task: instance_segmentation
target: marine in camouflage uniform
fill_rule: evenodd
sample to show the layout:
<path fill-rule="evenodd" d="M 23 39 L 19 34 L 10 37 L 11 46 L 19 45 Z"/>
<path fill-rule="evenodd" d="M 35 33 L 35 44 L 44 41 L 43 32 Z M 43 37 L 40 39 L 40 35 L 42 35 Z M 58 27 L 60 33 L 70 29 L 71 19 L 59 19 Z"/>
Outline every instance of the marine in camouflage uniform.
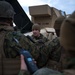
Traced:
<path fill-rule="evenodd" d="M 9 75 L 17 75 L 17 73 L 18 73 L 20 69 L 19 65 L 20 67 L 19 63 L 20 65 L 20 61 L 19 61 L 16 63 L 17 58 L 20 60 L 19 58 L 20 58 L 19 50 L 21 50 L 21 47 L 24 48 L 24 49 L 29 51 L 35 60 L 39 63 L 38 60 L 40 61 L 41 61 L 41 66 L 45 65 L 48 59 L 49 55 L 51 51 L 51 49 L 45 49 L 46 47 L 45 48 L 43 47 L 40 48 L 40 51 L 36 46 L 36 45 L 31 42 L 27 37 L 22 34 L 17 34 L 19 33 L 15 32 L 13 28 L 12 29 L 13 23 L 12 23 L 14 15 L 14 11 L 12 7 L 9 3 L 4 1 L 0 1 L 0 9 L 2 9 L 2 11 L 0 11 L 0 39 L 3 34 L 2 40 L 1 38 L 0 43 L 0 47 L 1 51 L 0 53 L 3 53 L 1 54 L 0 55 L 0 61 L 1 59 L 0 63 L 1 63 L 0 66 L 1 71 L 0 69 L 1 75 L 3 74 L 6 75 L 6 74 Z M 16 43 L 14 39 L 17 39 L 18 40 L 20 44 Z M 7 64 L 10 66 L 7 68 Z M 9 65 L 9 60 L 10 60 L 10 64 Z M 6 64 L 6 65 L 6 66 L 4 66 L 4 65 Z M 15 69 L 18 69 L 18 72 L 17 70 Z M 3 44 L 2 42 L 3 39 Z M 4 60 L 5 58 L 5 62 Z M 5 64 L 4 64 L 2 63 L 5 63 Z M 11 64 L 12 62 L 12 66 Z M 3 64 L 2 66 L 1 64 L 2 64 Z M 16 70 L 17 72 L 15 72 Z M 40 57 L 40 60 L 39 59 Z M 17 65 L 17 68 L 16 67 Z M 16 68 L 13 68 L 14 67 Z M 5 68 L 5 71 L 4 69 Z"/>
<path fill-rule="evenodd" d="M 64 73 L 60 75 L 75 75 L 75 37 L 74 34 L 75 34 L 75 29 L 74 28 L 75 28 L 74 24 L 75 25 L 75 12 L 73 12 L 73 14 L 72 13 L 70 17 L 64 20 L 63 24 L 62 24 L 62 26 L 61 26 L 61 32 L 60 32 L 60 42 L 62 46 L 64 47 L 64 52 L 66 53 L 64 55 L 62 55 L 61 64 L 62 64 L 63 68 L 62 72 Z M 35 75 L 39 74 L 40 72 L 37 71 L 36 74 L 34 73 Z M 41 71 L 42 73 L 45 72 L 44 70 L 43 72 L 40 70 L 39 71 Z M 59 75 L 57 74 L 57 75 Z M 58 39 L 58 38 L 57 38 Z M 57 41 L 58 41 L 58 40 Z M 55 41 L 56 42 L 56 41 Z M 53 45 L 54 45 L 54 44 Z M 51 45 L 50 45 L 51 46 Z M 56 46 L 56 45 L 55 45 Z M 58 45 L 57 45 L 58 46 Z M 53 48 L 53 47 L 52 47 Z M 58 47 L 57 47 L 58 48 Z M 49 73 L 48 73 L 49 74 Z M 55 75 L 55 74 L 54 74 Z"/>
<path fill-rule="evenodd" d="M 61 70 L 60 64 L 60 60 L 62 48 L 60 45 L 59 38 L 57 37 L 54 39 L 50 42 L 49 41 L 48 48 L 48 49 L 52 50 L 51 51 L 49 55 L 48 62 L 47 60 L 46 67 L 56 70 Z"/>
<path fill-rule="evenodd" d="M 40 63 L 42 67 L 47 61 L 47 57 L 49 57 L 49 53 L 46 53 L 50 51 L 45 48 L 47 47 L 42 48 L 42 46 L 40 50 L 38 47 L 37 48 L 35 44 L 31 42 L 28 38 L 21 34 L 17 34 L 17 33 L 13 31 L 14 32 L 10 32 L 6 33 L 5 37 L 4 46 L 4 50 L 7 57 L 11 58 L 15 58 L 16 56 L 16 59 L 19 55 L 18 51 L 21 50 L 20 46 L 21 45 L 23 49 L 28 50 L 36 61 L 38 66 L 39 68 Z M 18 40 L 19 40 L 20 45 L 16 43 L 14 40 L 14 38 Z M 40 59 L 39 60 L 39 58 L 40 58 Z M 39 65 L 38 65 L 38 64 L 39 64 Z"/>
<path fill-rule="evenodd" d="M 55 74 L 52 74 L 52 73 L 54 73 L 54 71 L 50 73 L 50 71 L 47 69 L 46 70 L 43 69 L 40 69 L 33 74 L 33 75 L 48 75 L 48 74 L 50 75 L 51 74 L 51 75 L 75 75 L 75 36 L 74 35 L 75 35 L 75 26 L 74 25 L 75 25 L 75 12 L 73 12 L 73 14 L 72 13 L 70 17 L 64 20 L 64 21 L 61 27 L 61 32 L 60 32 L 60 42 L 62 46 L 64 47 L 64 51 L 65 51 L 65 53 L 61 60 L 63 62 L 61 63 L 63 67 L 63 70 L 62 71 L 63 73 L 62 74 L 58 74 L 55 72 Z M 66 56 L 64 57 L 64 56 Z M 47 73 L 49 73 L 47 74 Z M 56 42 L 56 41 L 55 41 Z M 54 44 L 53 45 L 54 45 Z M 50 45 L 51 46 L 51 45 Z M 55 46 L 56 46 L 56 45 Z M 57 46 L 58 46 L 58 45 Z M 58 47 L 57 47 L 58 48 Z M 47 70 L 47 71 L 46 71 Z"/>
<path fill-rule="evenodd" d="M 38 24 L 34 24 L 32 27 L 32 31 L 33 33 L 31 37 L 33 39 L 35 46 L 36 44 L 36 48 L 37 48 L 40 55 L 37 59 L 36 62 L 37 60 L 37 65 L 39 68 L 44 67 L 44 66 L 46 63 L 48 59 L 49 55 L 49 50 L 47 50 L 47 47 L 45 43 L 49 41 L 49 40 L 40 33 L 40 26 Z M 46 57 L 46 55 L 47 55 L 47 56 Z"/>
<path fill-rule="evenodd" d="M 65 18 L 66 17 L 62 17 L 62 16 L 58 18 L 57 18 L 54 25 L 55 30 L 58 37 L 57 37 L 51 41 L 48 40 L 41 35 L 38 37 L 34 37 L 36 36 L 32 35 L 32 39 L 36 42 L 34 43 L 38 49 L 38 52 L 42 52 L 40 53 L 42 54 L 39 53 L 40 55 L 36 61 L 37 61 L 37 64 L 39 68 L 44 67 L 46 67 L 57 70 L 60 70 L 61 66 L 60 68 L 60 63 L 59 63 L 61 55 L 62 49 L 62 48 L 59 41 L 59 36 L 60 32 L 59 34 L 60 30 L 60 27 L 62 23 Z M 40 31 L 40 29 L 38 25 L 33 25 L 32 30 L 36 30 Z M 42 61 L 41 59 L 42 57 Z"/>
<path fill-rule="evenodd" d="M 19 59 L 14 60 L 16 59 L 12 59 L 11 60 L 11 56 L 12 58 L 14 57 L 9 55 L 11 54 L 6 54 L 9 53 L 11 52 L 10 48 L 11 50 L 11 46 L 8 50 L 8 46 L 5 45 L 8 44 L 4 41 L 6 41 L 6 35 L 8 35 L 8 33 L 13 31 L 15 29 L 12 28 L 13 24 L 12 21 L 15 13 L 13 8 L 8 2 L 4 1 L 0 1 L 0 11 L 1 9 L 0 14 L 0 75 L 13 75 L 17 73 L 18 73 L 19 69 L 20 66 L 18 65 L 17 67 L 17 64 L 20 64 Z M 12 51 L 14 51 L 13 48 Z M 14 67 L 13 65 L 14 63 Z M 9 41 L 8 42 L 9 44 Z M 13 62 L 14 61 L 16 62 Z"/>
<path fill-rule="evenodd" d="M 66 18 L 61 27 L 60 38 L 60 42 L 61 44 L 64 48 L 65 54 L 63 58 L 62 56 L 62 63 L 63 69 L 66 75 L 75 75 L 75 11 L 67 18 Z"/>
<path fill-rule="evenodd" d="M 37 58 L 38 54 L 36 49 L 34 45 L 32 45 L 31 41 L 29 41 L 27 37 L 26 37 L 22 34 L 18 34 L 18 33 L 14 31 L 13 26 L 13 22 L 12 24 L 14 16 L 15 13 L 13 8 L 8 2 L 4 1 L 0 1 L 0 11 L 1 9 L 0 14 L 0 75 L 17 75 L 20 69 L 20 59 L 19 55 L 20 57 L 19 50 L 21 50 L 21 47 L 25 49 L 25 50 L 29 50 L 31 53 L 32 55 L 33 51 L 31 50 L 34 50 L 35 51 L 33 55 L 33 57 Z M 14 38 L 18 40 L 20 43 L 20 45 L 15 42 Z M 37 56 L 35 56 L 36 54 L 37 52 Z"/>
<path fill-rule="evenodd" d="M 59 68 L 59 64 L 58 64 L 60 59 L 61 53 L 61 51 L 62 47 L 60 45 L 59 38 L 57 37 L 51 41 L 46 38 L 41 34 L 39 33 L 41 35 L 39 37 L 34 34 L 38 34 L 35 32 L 38 30 L 40 32 L 40 26 L 38 24 L 34 24 L 32 27 L 32 30 L 33 34 L 31 38 L 33 39 L 34 43 L 38 49 L 38 52 L 42 52 L 40 53 L 42 54 L 38 53 L 41 55 L 37 58 L 36 62 L 37 60 L 37 65 L 39 68 L 44 67 L 52 68 L 53 69 L 58 70 Z M 60 27 L 62 22 L 64 18 L 65 17 L 61 17 L 57 19 L 55 23 L 55 29 L 58 36 L 59 36 L 58 30 L 59 31 L 60 31 Z M 59 23 L 58 22 L 60 22 L 60 26 Z M 42 57 L 42 61 L 41 59 Z M 46 55 L 45 56 L 45 54 L 46 54 Z"/>
<path fill-rule="evenodd" d="M 48 49 L 48 51 L 44 49 L 44 48 L 39 51 L 35 44 L 32 43 L 27 37 L 20 33 L 14 31 L 13 26 L 13 22 L 12 24 L 14 16 L 15 13 L 13 8 L 8 2 L 4 1 L 0 1 L 0 11 L 1 9 L 0 14 L 0 61 L 1 59 L 0 64 L 0 74 L 3 75 L 1 74 L 7 75 L 5 74 L 10 75 L 17 75 L 20 69 L 20 57 L 19 50 L 21 50 L 21 47 L 24 48 L 24 49 L 29 51 L 35 60 L 39 60 L 37 59 L 41 58 L 39 59 L 43 62 L 40 63 L 45 64 L 47 60 L 46 56 L 47 57 L 49 56 L 49 53 L 46 53 L 50 51 Z M 14 39 L 18 40 L 20 44 L 17 43 L 17 41 L 16 43 Z"/>
<path fill-rule="evenodd" d="M 57 36 L 58 37 L 56 37 L 51 41 L 47 42 L 46 45 L 47 45 L 49 50 L 51 51 L 49 55 L 49 59 L 46 65 L 48 67 L 52 69 L 61 71 L 61 65 L 60 60 L 61 56 L 61 52 L 63 52 L 63 49 L 61 45 L 60 44 L 59 38 L 61 37 L 59 37 L 60 33 L 60 29 L 61 25 L 65 18 L 66 17 L 61 16 L 59 17 L 55 20 L 54 26 Z"/>

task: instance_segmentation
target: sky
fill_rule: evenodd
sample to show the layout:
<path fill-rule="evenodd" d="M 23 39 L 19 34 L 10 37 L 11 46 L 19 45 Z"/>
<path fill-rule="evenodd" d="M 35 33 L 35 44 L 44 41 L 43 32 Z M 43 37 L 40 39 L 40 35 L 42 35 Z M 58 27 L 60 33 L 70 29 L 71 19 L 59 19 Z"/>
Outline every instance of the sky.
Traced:
<path fill-rule="evenodd" d="M 75 12 L 75 0 L 18 0 L 20 4 L 23 8 L 28 17 L 31 18 L 30 14 L 29 13 L 29 7 L 32 6 L 42 5 L 47 4 L 51 7 L 53 7 L 59 10 L 65 11 L 67 15 L 68 14 L 71 14 L 74 10 Z"/>

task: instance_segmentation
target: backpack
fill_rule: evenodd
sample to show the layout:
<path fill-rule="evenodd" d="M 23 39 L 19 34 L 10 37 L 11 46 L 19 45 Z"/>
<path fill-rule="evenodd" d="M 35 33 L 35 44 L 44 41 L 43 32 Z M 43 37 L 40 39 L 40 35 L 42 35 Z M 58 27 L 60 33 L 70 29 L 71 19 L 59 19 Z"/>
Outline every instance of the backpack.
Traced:
<path fill-rule="evenodd" d="M 3 47 L 5 37 L 6 31 L 4 30 L 0 30 L 0 75 L 18 75 L 18 74 L 20 70 L 20 58 L 7 58 L 5 55 Z"/>

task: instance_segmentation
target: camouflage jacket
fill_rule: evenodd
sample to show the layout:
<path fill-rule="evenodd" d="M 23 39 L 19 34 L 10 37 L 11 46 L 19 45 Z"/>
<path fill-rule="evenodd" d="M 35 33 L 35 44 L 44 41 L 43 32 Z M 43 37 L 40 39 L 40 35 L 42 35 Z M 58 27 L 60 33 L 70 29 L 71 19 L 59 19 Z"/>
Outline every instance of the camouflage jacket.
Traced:
<path fill-rule="evenodd" d="M 47 45 L 50 52 L 49 56 L 50 54 L 48 61 L 45 66 L 50 68 L 53 69 L 57 70 L 62 71 L 64 75 L 74 75 L 75 73 L 75 52 L 71 51 L 67 51 L 60 45 L 59 38 L 57 37 L 51 41 L 50 41 L 45 45 Z"/>
<path fill-rule="evenodd" d="M 36 61 L 38 66 L 41 67 L 47 66 L 48 67 L 47 65 L 46 65 L 49 59 L 56 60 L 54 61 L 58 61 L 61 59 L 57 56 L 60 56 L 60 49 L 58 49 L 60 45 L 59 41 L 58 43 L 54 43 L 58 41 L 58 40 L 51 42 L 53 41 L 50 41 L 46 43 L 45 42 L 45 46 L 41 46 L 39 50 L 38 47 L 27 38 L 27 37 L 20 33 L 16 32 L 12 30 L 7 29 L 9 28 L 6 29 L 6 27 L 3 29 L 1 30 L 4 30 L 6 34 L 5 35 L 4 43 L 3 48 L 4 46 L 4 51 L 6 58 L 15 58 L 19 57 L 19 50 L 21 50 L 21 47 L 25 49 L 26 50 L 28 50 Z M 16 42 L 15 42 L 14 38 L 18 40 L 20 44 L 19 44 Z M 50 57 L 54 55 L 57 55 L 53 57 Z"/>
<path fill-rule="evenodd" d="M 37 65 L 41 65 L 41 66 L 45 65 L 46 61 L 47 62 L 49 55 L 49 50 L 45 47 L 47 46 L 41 46 L 40 50 L 36 45 L 37 44 L 32 43 L 27 37 L 20 33 L 13 31 L 6 30 L 5 32 L 6 32 L 5 36 L 4 45 L 4 51 L 6 58 L 15 58 L 19 57 L 19 50 L 21 50 L 21 47 L 26 50 L 28 50 L 36 61 L 37 63 Z M 17 42 L 15 42 L 14 38 L 18 40 L 19 41 L 19 45 Z"/>
<path fill-rule="evenodd" d="M 12 70 L 14 66 L 14 69 L 16 69 L 17 69 L 16 72 L 17 70 L 16 74 L 20 69 L 20 57 L 18 56 L 20 56 L 19 52 L 22 48 L 31 52 L 31 55 L 32 53 L 34 54 L 33 55 L 36 59 L 36 57 L 35 56 L 37 52 L 34 52 L 34 53 L 33 52 L 33 50 L 36 51 L 38 50 L 36 50 L 34 45 L 32 45 L 31 41 L 29 41 L 27 37 L 26 37 L 22 34 L 14 31 L 13 27 L 7 26 L 0 26 L 0 33 L 5 33 L 4 38 L 3 45 L 2 45 L 0 43 L 1 46 L 0 45 L 0 49 L 1 47 L 2 46 L 3 46 L 3 50 L 0 51 L 0 64 L 1 62 L 0 67 L 0 68 L 4 67 L 3 68 L 5 69 L 1 69 L 0 70 L 4 70 L 0 72 L 3 73 L 1 72 L 5 72 L 3 74 L 5 75 L 7 73 L 7 75 L 9 74 L 7 72 L 9 71 L 10 73 L 10 70 L 12 74 L 13 71 L 13 70 Z M 18 40 L 19 43 L 17 43 L 14 39 Z M 2 38 L 0 36 L 0 42 Z M 4 65 L 1 67 L 1 63 L 2 64 Z M 7 69 L 7 64 L 9 66 Z M 15 68 L 16 66 L 18 68 Z M 15 72 L 15 70 L 14 70 L 14 74 Z M 37 55 L 38 57 L 38 54 Z M 3 62 L 5 63 L 2 63 Z M 12 69 L 9 69 L 10 68 Z"/>
<path fill-rule="evenodd" d="M 34 37 L 32 34 L 31 38 L 33 39 L 34 43 L 33 44 L 35 45 L 37 52 L 38 50 L 39 55 L 37 59 L 36 58 L 37 65 L 39 68 L 43 67 L 46 63 L 48 59 L 49 55 L 49 49 L 48 51 L 47 47 L 45 43 L 49 41 L 48 39 L 41 34 L 40 33 L 40 37 Z"/>
<path fill-rule="evenodd" d="M 37 42 L 35 44 L 37 47 L 39 51 L 37 51 L 41 53 L 37 60 L 36 59 L 37 63 L 37 64 L 39 68 L 44 67 L 46 67 L 51 68 L 56 70 L 60 69 L 60 63 L 59 63 L 61 55 L 62 48 L 60 44 L 59 39 L 57 36 L 56 38 L 51 41 L 50 40 L 46 40 L 46 39 L 45 37 L 46 42 L 43 43 Z M 37 39 L 38 41 L 38 39 L 33 37 L 35 41 Z M 43 37 L 41 36 L 40 38 L 42 39 Z M 44 40 L 45 39 L 43 39 L 43 40 Z M 40 61 L 40 59 L 41 59 L 41 60 Z"/>
<path fill-rule="evenodd" d="M 47 42 L 46 44 L 48 47 L 49 52 L 50 50 L 49 57 L 49 58 L 46 64 L 47 67 L 52 69 L 59 70 L 61 69 L 61 62 L 60 64 L 61 53 L 63 49 L 61 45 L 60 46 L 59 37 L 57 37 L 51 41 Z"/>
<path fill-rule="evenodd" d="M 40 33 L 40 36 L 39 37 L 35 37 L 33 34 L 31 37 L 35 43 L 35 45 L 39 48 L 44 45 L 45 45 L 45 43 L 49 41 L 49 40 Z"/>
<path fill-rule="evenodd" d="M 58 51 L 59 46 L 60 47 L 60 42 L 59 44 L 58 40 L 50 41 L 47 42 L 42 44 L 43 45 L 38 45 L 40 46 L 39 48 L 37 44 L 36 46 L 37 42 L 36 44 L 30 41 L 27 37 L 20 33 L 13 31 L 6 30 L 6 33 L 4 43 L 4 52 L 6 57 L 9 58 L 15 58 L 19 57 L 19 50 L 21 50 L 21 47 L 26 50 L 28 50 L 36 61 L 37 62 L 37 66 L 40 68 L 46 66 L 48 62 L 49 59 L 52 59 L 56 61 L 59 61 L 60 57 L 59 59 L 60 55 L 60 49 Z M 20 44 L 19 44 L 16 42 L 15 42 L 14 38 L 18 40 Z"/>
<path fill-rule="evenodd" d="M 38 42 L 37 41 L 35 45 L 37 46 L 38 49 L 38 52 L 40 52 L 39 54 L 40 54 L 38 58 L 36 61 L 37 61 L 37 64 L 40 69 L 41 67 L 48 67 L 48 68 L 52 68 L 52 69 L 59 70 L 61 67 L 60 67 L 60 57 L 61 57 L 61 53 L 63 48 L 61 46 L 59 41 L 59 38 L 57 37 L 51 41 L 47 40 L 48 41 L 41 45 L 41 44 L 38 44 Z M 37 44 L 37 45 L 36 45 Z M 38 47 L 39 46 L 39 47 Z"/>
<path fill-rule="evenodd" d="M 64 53 L 61 54 L 62 58 L 61 56 L 62 69 L 64 70 L 65 69 L 74 69 L 75 71 L 75 53 L 71 51 L 70 52 L 65 50 L 64 48 Z"/>

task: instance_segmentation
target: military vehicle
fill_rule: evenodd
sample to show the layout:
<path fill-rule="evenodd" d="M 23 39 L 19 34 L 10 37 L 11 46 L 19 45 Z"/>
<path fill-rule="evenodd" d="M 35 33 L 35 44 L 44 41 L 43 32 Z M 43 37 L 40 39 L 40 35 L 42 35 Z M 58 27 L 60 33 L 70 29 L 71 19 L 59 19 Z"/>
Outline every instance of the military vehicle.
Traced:
<path fill-rule="evenodd" d="M 53 38 L 56 36 L 55 31 L 53 27 L 54 23 L 56 18 L 60 16 L 66 16 L 65 12 L 64 12 L 53 7 L 51 7 L 48 5 L 34 6 L 29 7 L 29 12 L 31 16 L 32 20 L 32 22 L 27 15 L 18 1 L 19 0 L 5 0 L 6 1 L 10 3 L 13 7 L 16 14 L 15 13 L 14 19 L 14 23 L 21 32 L 25 34 L 23 35 L 32 35 L 32 32 L 31 31 L 33 23 L 38 23 L 41 27 L 41 33 L 46 37 L 51 40 Z M 46 8 L 47 8 L 49 9 L 45 12 L 42 12 L 41 10 L 39 12 L 38 9 L 41 8 L 42 9 L 45 8 L 44 11 L 45 11 Z M 33 11 L 36 11 L 34 10 L 38 11 L 37 13 Z M 4 1 L 2 0 L 0 0 L 2 1 Z M 44 20 L 43 18 L 44 16 Z M 37 7 L 37 10 L 36 9 Z"/>
<path fill-rule="evenodd" d="M 50 40 L 54 39 L 56 36 L 57 36 L 54 28 L 46 27 L 47 28 L 42 28 L 40 31 L 40 33 Z M 23 35 L 27 36 L 30 36 L 34 33 L 30 32 L 28 32 Z"/>

